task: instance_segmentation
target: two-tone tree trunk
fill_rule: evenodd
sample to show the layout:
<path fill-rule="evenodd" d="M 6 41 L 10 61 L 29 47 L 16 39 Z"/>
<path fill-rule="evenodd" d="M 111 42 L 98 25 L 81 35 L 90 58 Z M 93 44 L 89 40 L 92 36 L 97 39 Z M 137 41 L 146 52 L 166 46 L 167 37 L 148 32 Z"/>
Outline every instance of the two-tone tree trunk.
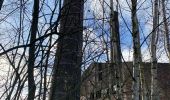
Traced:
<path fill-rule="evenodd" d="M 170 39 L 169 32 L 168 23 L 166 15 L 165 2 L 165 0 L 162 0 L 162 10 L 163 14 L 162 12 L 163 16 L 164 26 L 165 31 L 166 45 L 166 46 L 168 53 L 169 63 L 170 61 Z"/>
<path fill-rule="evenodd" d="M 158 82 L 157 78 L 158 80 L 157 73 L 157 63 L 156 50 L 156 46 L 157 42 L 156 41 L 156 37 L 158 30 L 158 0 L 154 0 L 154 9 L 153 13 L 154 11 L 153 20 L 153 29 L 151 43 L 151 59 L 152 63 L 151 64 L 151 100 L 159 100 L 159 91 Z"/>
<path fill-rule="evenodd" d="M 110 19 L 111 17 L 110 21 L 111 41 L 111 65 L 110 69 L 111 67 L 111 71 L 110 75 L 111 79 L 112 80 L 110 86 L 111 84 L 110 89 L 113 87 L 114 84 L 116 95 L 115 96 L 117 100 L 121 100 L 123 99 L 122 94 L 123 96 L 122 91 L 122 68 L 121 53 L 120 41 L 119 28 L 118 13 L 117 11 L 114 11 L 113 6 L 113 0 L 111 0 L 110 3 L 111 12 Z M 113 92 L 112 90 L 111 92 Z"/>
<path fill-rule="evenodd" d="M 30 32 L 30 46 L 29 51 L 28 66 L 27 72 L 28 74 L 28 100 L 34 100 L 36 87 L 35 85 L 34 76 L 34 70 L 35 54 L 35 44 L 36 34 L 38 29 L 38 25 L 39 9 L 39 0 L 34 0 L 33 12 L 32 17 L 33 15 L 32 22 Z"/>
<path fill-rule="evenodd" d="M 52 80 L 52 84 L 50 94 L 50 99 L 48 100 L 80 100 L 80 91 L 81 71 L 82 51 L 82 46 L 83 40 L 82 40 L 83 20 L 83 5 L 84 1 L 82 0 L 64 0 L 62 12 L 61 10 L 60 29 L 59 33 L 60 33 L 57 46 L 57 50 L 54 63 L 54 71 Z"/>
<path fill-rule="evenodd" d="M 144 94 L 145 89 L 143 88 L 145 88 L 144 81 L 144 76 L 142 62 L 141 53 L 140 44 L 140 40 L 139 25 L 137 15 L 137 0 L 131 0 L 132 6 L 131 10 L 132 24 L 132 28 L 133 44 L 133 60 L 134 58 L 133 63 L 133 77 L 135 80 L 133 81 L 132 88 L 133 92 L 132 96 L 132 100 L 143 100 L 144 97 L 145 99 L 145 92 Z"/>

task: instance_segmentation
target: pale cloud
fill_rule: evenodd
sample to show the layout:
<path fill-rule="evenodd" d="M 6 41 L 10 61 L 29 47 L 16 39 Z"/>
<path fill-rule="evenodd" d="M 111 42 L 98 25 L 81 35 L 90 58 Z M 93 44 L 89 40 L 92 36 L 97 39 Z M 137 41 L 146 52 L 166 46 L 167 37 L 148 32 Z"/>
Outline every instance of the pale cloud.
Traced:
<path fill-rule="evenodd" d="M 157 59 L 159 63 L 168 63 L 169 61 L 167 54 L 164 49 L 163 47 L 162 50 L 157 50 Z M 151 56 L 149 48 L 143 48 L 141 51 L 142 57 L 142 61 L 145 62 L 151 62 Z M 122 49 L 122 54 L 125 61 L 133 61 L 133 49 L 124 49 L 123 51 Z"/>
<path fill-rule="evenodd" d="M 127 61 L 132 61 L 133 59 L 133 51 L 130 49 L 125 49 L 123 50 L 122 51 L 122 55 L 124 60 Z"/>

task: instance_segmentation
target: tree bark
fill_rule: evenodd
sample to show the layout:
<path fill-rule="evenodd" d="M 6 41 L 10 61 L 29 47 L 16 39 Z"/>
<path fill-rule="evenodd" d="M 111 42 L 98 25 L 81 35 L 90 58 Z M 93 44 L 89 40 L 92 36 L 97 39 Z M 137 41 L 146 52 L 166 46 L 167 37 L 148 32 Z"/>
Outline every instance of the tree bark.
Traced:
<path fill-rule="evenodd" d="M 111 71 L 114 71 L 110 73 L 111 80 L 112 80 L 110 84 L 112 86 L 108 87 L 111 89 L 113 86 L 117 89 L 115 91 L 115 89 L 113 90 L 117 93 L 116 94 L 115 96 L 117 100 L 121 100 L 123 99 L 122 92 L 121 83 L 122 85 L 122 74 L 121 76 L 122 68 L 121 53 L 120 41 L 119 28 L 118 13 L 117 11 L 114 11 L 113 6 L 113 0 L 111 0 L 110 3 L 111 12 L 110 16 L 111 20 L 110 18 L 110 23 L 111 39 Z M 109 92 L 112 93 L 112 91 Z"/>
<path fill-rule="evenodd" d="M 133 44 L 133 53 L 134 51 L 133 56 L 134 59 L 133 64 L 133 77 L 135 80 L 134 82 L 133 80 L 132 89 L 133 89 L 132 100 L 143 100 L 144 96 L 145 98 L 145 92 L 144 94 L 145 89 L 143 88 L 145 88 L 144 83 L 144 76 L 142 62 L 141 53 L 140 44 L 140 40 L 139 25 L 137 15 L 137 0 L 131 0 L 132 6 L 131 12 L 132 22 L 132 28 Z"/>
<path fill-rule="evenodd" d="M 33 15 L 32 19 L 32 23 L 30 31 L 30 45 L 31 43 L 29 50 L 28 66 L 28 71 L 27 69 L 28 77 L 28 100 L 34 100 L 36 87 L 35 85 L 34 76 L 34 69 L 35 55 L 34 57 L 35 53 L 35 44 L 34 42 L 36 38 L 36 33 L 38 29 L 38 25 L 39 9 L 39 0 L 34 0 L 33 12 L 32 17 Z"/>
<path fill-rule="evenodd" d="M 151 100 L 159 100 L 159 91 L 158 82 L 157 78 L 158 80 L 157 73 L 157 65 L 156 50 L 156 46 L 157 42 L 156 41 L 156 37 L 158 25 L 158 0 L 154 0 L 154 8 L 153 23 L 153 29 L 151 43 L 151 62 L 152 60 L 151 69 Z"/>
<path fill-rule="evenodd" d="M 57 46 L 57 50 L 54 63 L 54 71 L 53 76 L 51 89 L 50 94 L 50 99 L 48 100 L 79 100 L 80 98 L 80 91 L 81 71 L 82 51 L 82 46 L 83 40 L 82 40 L 83 20 L 83 0 L 64 0 L 63 6 L 63 10 L 61 11 L 60 30 L 59 34 L 60 32 L 59 40 Z"/>
<path fill-rule="evenodd" d="M 111 51 L 112 49 L 113 54 L 113 58 L 111 59 L 114 61 L 112 61 L 114 69 L 114 75 L 113 75 L 115 80 L 112 81 L 115 81 L 116 89 L 117 87 L 116 94 L 117 100 L 121 100 L 123 99 L 122 96 L 122 91 L 121 87 L 122 79 L 122 74 L 121 76 L 122 68 L 121 53 L 120 41 L 119 30 L 118 14 L 119 13 L 115 11 L 112 13 L 114 13 L 112 18 L 111 21 L 112 19 L 111 28 L 112 26 L 111 30 L 111 34 L 112 40 L 111 38 L 112 46 L 113 44 Z"/>
<path fill-rule="evenodd" d="M 163 18 L 164 24 L 165 34 L 166 42 L 166 46 L 168 53 L 169 63 L 170 61 L 170 40 L 169 31 L 168 24 L 166 16 L 165 2 L 165 0 L 162 0 L 162 6 Z"/>

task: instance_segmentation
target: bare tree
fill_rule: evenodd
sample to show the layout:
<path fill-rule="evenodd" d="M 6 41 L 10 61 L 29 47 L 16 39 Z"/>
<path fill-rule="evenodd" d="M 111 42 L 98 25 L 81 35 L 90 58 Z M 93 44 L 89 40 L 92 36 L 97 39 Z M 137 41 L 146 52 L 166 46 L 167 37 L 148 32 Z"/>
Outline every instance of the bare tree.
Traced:
<path fill-rule="evenodd" d="M 110 38 L 111 42 L 111 68 L 112 72 L 111 73 L 111 77 L 114 77 L 110 79 L 114 80 L 112 81 L 115 88 L 114 91 L 116 91 L 116 96 L 115 96 L 117 100 L 121 100 L 123 99 L 122 96 L 122 88 L 121 90 L 122 85 L 121 87 L 122 81 L 122 76 L 121 74 L 122 70 L 121 72 L 122 68 L 121 53 L 120 38 L 119 30 L 119 26 L 118 11 L 114 11 L 113 4 L 113 0 L 110 0 L 110 7 L 111 11 L 110 18 L 111 39 Z"/>
<path fill-rule="evenodd" d="M 151 62 L 152 60 L 151 69 L 151 100 L 159 100 L 159 91 L 158 82 L 157 78 L 158 80 L 157 71 L 157 64 L 156 49 L 156 43 L 157 45 L 156 37 L 158 30 L 158 10 L 159 12 L 158 7 L 158 0 L 154 0 L 154 4 L 153 19 L 153 29 L 151 43 Z"/>
<path fill-rule="evenodd" d="M 28 92 L 29 90 L 28 95 L 28 100 L 34 100 L 36 87 L 35 85 L 34 76 L 34 71 L 35 55 L 35 44 L 36 34 L 38 29 L 38 25 L 39 9 L 39 0 L 34 0 L 33 12 L 32 17 L 32 23 L 30 31 L 31 36 L 30 34 L 30 45 L 31 43 L 29 50 L 28 66 L 28 71 L 27 69 L 28 77 Z"/>
<path fill-rule="evenodd" d="M 132 28 L 133 44 L 133 53 L 134 51 L 133 58 L 134 56 L 133 65 L 133 76 L 135 80 L 134 82 L 133 80 L 133 90 L 132 99 L 135 100 L 140 100 L 141 96 L 140 91 L 140 70 L 142 61 L 141 57 L 140 42 L 139 26 L 137 15 L 137 0 L 131 0 L 132 6 L 131 10 L 132 24 Z"/>
<path fill-rule="evenodd" d="M 63 7 L 63 8 L 61 11 L 60 30 L 59 41 L 58 39 L 57 49 L 54 67 L 54 72 L 53 76 L 51 89 L 50 100 L 79 100 L 80 98 L 80 88 L 81 70 L 82 44 L 82 40 L 83 20 L 83 0 L 64 0 Z"/>
<path fill-rule="evenodd" d="M 157 41 L 163 39 L 157 31 L 158 27 L 164 23 L 164 27 L 166 38 L 166 42 L 167 50 L 169 51 L 169 35 L 168 19 L 170 18 L 167 13 L 169 7 L 164 7 L 170 2 L 166 0 L 162 0 L 162 17 L 158 18 L 158 12 L 154 13 L 153 24 L 153 29 L 148 28 L 149 22 L 152 21 L 151 6 L 153 0 L 124 0 L 126 1 L 110 0 L 111 5 L 108 0 L 88 0 L 84 2 L 83 0 L 13 0 L 15 1 L 7 0 L 0 0 L 0 7 L 1 11 L 0 16 L 0 72 L 6 73 L 3 75 L 0 74 L 0 88 L 0 99 L 5 100 L 18 100 L 26 99 L 31 100 L 35 99 L 40 100 L 45 100 L 50 98 L 50 100 L 80 100 L 80 91 L 81 82 L 85 84 L 84 80 L 80 80 L 83 74 L 79 71 L 86 72 L 91 63 L 95 62 L 100 63 L 104 63 L 108 65 L 94 73 L 96 84 L 92 81 L 90 84 L 94 86 L 94 88 L 87 89 L 92 90 L 91 97 L 95 99 L 102 98 L 116 99 L 120 100 L 131 98 L 131 82 L 133 82 L 133 91 L 132 95 L 134 100 L 147 100 L 151 98 L 146 96 L 146 87 L 150 94 L 150 83 L 150 79 L 146 79 L 146 84 L 144 75 L 149 72 L 144 73 L 144 67 L 142 61 L 150 60 L 148 52 L 150 52 L 145 41 L 149 40 L 149 36 L 152 35 L 151 51 L 154 58 L 151 63 L 155 66 L 151 68 L 156 68 L 155 63 L 160 53 L 160 45 L 162 46 L 163 42 Z M 157 69 L 152 69 L 152 93 L 156 93 L 159 89 L 157 82 Z M 121 67 L 122 61 L 133 61 L 133 74 L 132 76 L 131 64 Z M 158 21 L 156 20 L 163 18 L 163 20 L 158 26 Z M 97 76 L 99 73 L 102 78 L 99 82 Z M 97 87 L 100 83 L 107 86 L 105 87 Z M 153 100 L 158 97 L 157 94 L 152 95 Z M 130 57 L 125 60 L 124 55 Z M 83 3 L 85 3 L 85 9 L 83 9 Z M 105 81 L 105 77 L 107 79 L 108 74 L 108 81 Z M 130 7 L 130 2 L 132 2 L 132 7 Z M 85 12 L 84 19 L 83 18 L 83 12 Z M 33 9 L 29 7 L 33 5 Z M 132 55 L 135 59 L 131 59 Z M 130 27 L 132 27 L 132 33 L 130 28 Z M 159 0 L 155 0 L 156 3 Z M 140 39 L 142 42 L 140 45 Z M 147 54 L 143 54 L 146 52 L 147 50 Z M 123 73 L 124 75 L 122 80 Z"/>
<path fill-rule="evenodd" d="M 169 34 L 168 21 L 166 15 L 165 2 L 165 0 L 163 0 L 161 1 L 162 5 L 162 12 L 164 24 L 164 28 L 165 32 L 163 33 L 165 33 L 166 43 L 166 49 L 167 47 L 169 62 L 170 60 L 170 38 Z"/>

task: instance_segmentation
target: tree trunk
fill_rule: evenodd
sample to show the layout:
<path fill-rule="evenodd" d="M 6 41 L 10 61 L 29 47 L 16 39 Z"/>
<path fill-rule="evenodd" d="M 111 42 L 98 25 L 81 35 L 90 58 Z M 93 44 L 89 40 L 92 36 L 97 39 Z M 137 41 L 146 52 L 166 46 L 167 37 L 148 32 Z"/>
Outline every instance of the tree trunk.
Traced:
<path fill-rule="evenodd" d="M 163 18 L 164 24 L 165 34 L 166 42 L 166 46 L 168 53 L 169 63 L 170 61 L 170 40 L 169 31 L 168 24 L 166 16 L 165 2 L 165 0 L 162 0 L 162 6 Z"/>
<path fill-rule="evenodd" d="M 158 25 L 158 0 L 155 0 L 154 3 L 154 8 L 153 23 L 153 30 L 152 34 L 151 47 L 151 58 L 152 62 L 151 67 L 151 100 L 159 100 L 159 91 L 158 82 L 157 78 L 158 80 L 157 73 L 157 65 L 156 50 L 156 46 L 157 42 L 156 41 L 156 37 Z"/>
<path fill-rule="evenodd" d="M 133 80 L 132 89 L 133 89 L 132 100 L 143 100 L 144 96 L 144 93 L 143 92 L 145 87 L 144 84 L 144 79 L 142 61 L 141 55 L 140 42 L 140 38 L 138 22 L 137 13 L 136 14 L 137 10 L 137 0 L 131 0 L 132 4 L 131 14 L 132 20 L 132 28 L 133 44 L 133 53 L 134 51 L 133 56 L 134 59 L 133 64 L 133 76 L 135 80 L 134 82 Z"/>
<path fill-rule="evenodd" d="M 34 0 L 33 13 L 32 23 L 30 31 L 30 45 L 31 43 L 29 50 L 28 66 L 28 71 L 27 69 L 28 77 L 28 100 L 34 100 L 36 87 L 35 85 L 34 76 L 34 69 L 35 55 L 34 57 L 35 53 L 35 44 L 34 42 L 36 38 L 36 33 L 38 29 L 38 25 L 39 9 L 39 0 Z"/>
<path fill-rule="evenodd" d="M 4 0 L 0 0 L 0 10 L 1 10 Z"/>
<path fill-rule="evenodd" d="M 112 88 L 114 84 L 116 95 L 115 96 L 117 100 L 121 100 L 123 99 L 122 94 L 121 83 L 122 85 L 122 74 L 121 76 L 122 68 L 121 53 L 120 41 L 119 28 L 118 13 L 117 11 L 114 11 L 113 6 L 113 0 L 111 0 L 110 3 L 111 13 L 110 17 L 111 17 L 110 21 L 111 41 L 111 70 L 114 71 L 110 73 L 111 76 L 109 77 L 113 77 L 111 79 L 112 81 L 110 85 L 111 85 L 110 88 L 111 90 L 111 86 Z"/>
<path fill-rule="evenodd" d="M 63 10 L 61 11 L 60 30 L 59 34 L 60 32 L 59 40 L 57 46 L 57 50 L 54 63 L 54 71 L 53 76 L 51 89 L 50 94 L 50 99 L 48 100 L 79 100 L 80 98 L 80 91 L 81 71 L 82 51 L 82 46 L 83 40 L 82 40 L 83 20 L 83 0 L 64 0 L 63 6 Z"/>

